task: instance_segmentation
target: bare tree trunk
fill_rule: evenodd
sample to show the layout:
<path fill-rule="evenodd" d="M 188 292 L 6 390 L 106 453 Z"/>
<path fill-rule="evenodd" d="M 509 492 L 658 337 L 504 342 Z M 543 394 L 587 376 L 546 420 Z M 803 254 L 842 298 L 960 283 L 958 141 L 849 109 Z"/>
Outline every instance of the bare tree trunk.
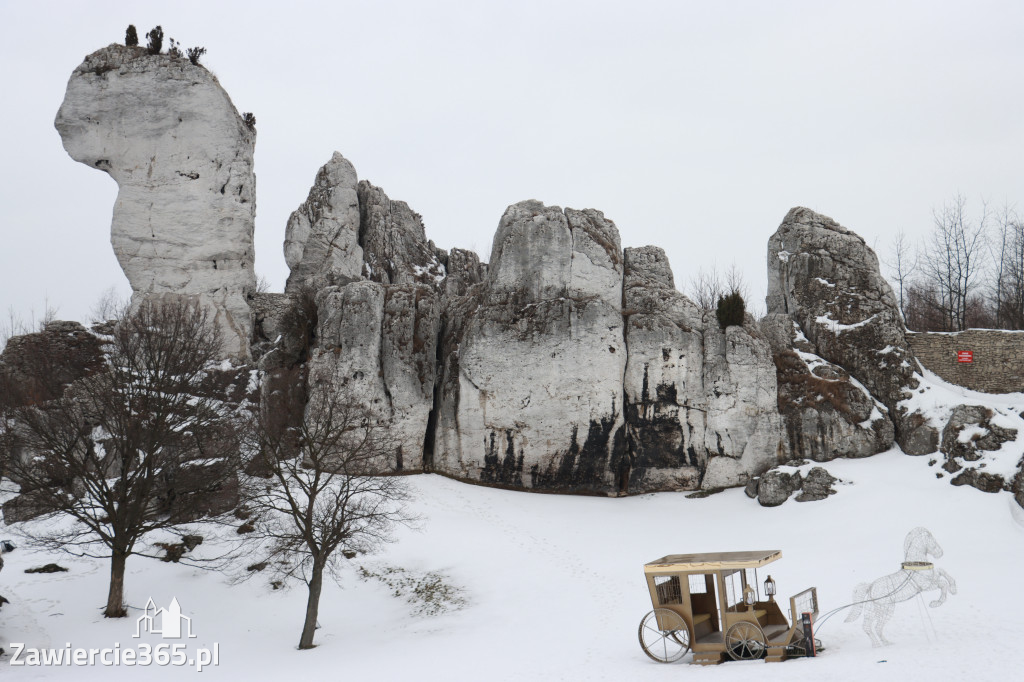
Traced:
<path fill-rule="evenodd" d="M 112 618 L 126 617 L 127 613 L 124 607 L 123 591 L 124 585 L 124 577 L 127 555 L 121 552 L 113 551 L 111 558 L 111 573 L 107 605 L 103 617 Z"/>
<path fill-rule="evenodd" d="M 314 647 L 313 640 L 317 621 L 319 602 L 322 588 L 323 568 L 319 561 L 314 561 L 311 578 L 308 587 L 309 593 L 304 624 L 299 644 L 299 649 L 309 649 Z"/>

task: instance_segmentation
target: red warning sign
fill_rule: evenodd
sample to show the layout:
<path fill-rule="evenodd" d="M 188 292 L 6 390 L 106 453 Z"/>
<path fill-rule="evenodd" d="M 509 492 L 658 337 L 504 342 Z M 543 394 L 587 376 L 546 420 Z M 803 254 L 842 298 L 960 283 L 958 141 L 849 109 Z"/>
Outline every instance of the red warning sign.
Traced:
<path fill-rule="evenodd" d="M 968 350 L 962 350 L 957 352 L 957 359 L 959 363 L 973 363 L 973 352 Z"/>

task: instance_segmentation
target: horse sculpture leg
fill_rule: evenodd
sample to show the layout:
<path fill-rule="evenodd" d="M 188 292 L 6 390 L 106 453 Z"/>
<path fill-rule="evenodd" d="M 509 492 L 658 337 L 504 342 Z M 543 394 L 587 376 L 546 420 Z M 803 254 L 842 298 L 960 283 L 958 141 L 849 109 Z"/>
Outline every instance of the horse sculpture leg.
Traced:
<path fill-rule="evenodd" d="M 894 611 L 895 605 L 890 602 L 878 602 L 873 610 L 874 620 L 874 631 L 876 636 L 872 636 L 869 631 L 872 641 L 874 647 L 883 646 L 887 646 L 891 644 L 885 637 L 883 630 L 885 626 L 892 616 Z"/>
<path fill-rule="evenodd" d="M 956 594 L 956 584 L 954 579 L 941 568 L 934 568 L 934 586 L 939 588 L 941 592 L 939 598 L 930 602 L 929 606 L 933 608 L 938 607 L 946 601 L 947 597 L 947 593 Z"/>
<path fill-rule="evenodd" d="M 957 594 L 957 590 L 956 581 L 946 572 L 940 568 L 936 568 L 937 573 L 948 583 L 948 589 L 951 594 Z"/>

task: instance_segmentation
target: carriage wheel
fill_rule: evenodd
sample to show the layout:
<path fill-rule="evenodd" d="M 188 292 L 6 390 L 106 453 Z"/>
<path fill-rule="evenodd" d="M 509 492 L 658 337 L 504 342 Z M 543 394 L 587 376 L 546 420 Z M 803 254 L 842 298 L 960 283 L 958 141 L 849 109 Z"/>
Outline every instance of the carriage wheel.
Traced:
<path fill-rule="evenodd" d="M 684 620 L 675 612 L 669 609 L 657 608 L 645 615 L 640 624 L 638 631 L 639 640 L 642 648 L 649 657 L 658 662 L 667 663 L 678 661 L 686 655 L 690 648 L 690 636 L 688 628 Z"/>
<path fill-rule="evenodd" d="M 764 633 L 757 624 L 746 621 L 741 621 L 730 627 L 726 633 L 725 642 L 727 651 L 734 660 L 752 660 L 764 657 L 766 650 L 766 639 Z"/>

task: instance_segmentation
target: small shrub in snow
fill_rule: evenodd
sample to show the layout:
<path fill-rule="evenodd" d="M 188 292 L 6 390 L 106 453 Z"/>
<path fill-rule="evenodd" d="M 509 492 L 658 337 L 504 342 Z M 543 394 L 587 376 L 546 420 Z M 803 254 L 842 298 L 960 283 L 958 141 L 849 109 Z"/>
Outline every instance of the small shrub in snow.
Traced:
<path fill-rule="evenodd" d="M 376 580 L 388 587 L 394 597 L 400 598 L 404 597 L 409 604 L 413 606 L 413 614 L 431 616 L 462 608 L 466 603 L 462 589 L 447 583 L 443 574 L 432 571 L 421 574 L 417 574 L 400 567 L 384 567 L 378 570 L 371 570 L 364 566 L 359 566 L 359 575 L 364 580 Z"/>

